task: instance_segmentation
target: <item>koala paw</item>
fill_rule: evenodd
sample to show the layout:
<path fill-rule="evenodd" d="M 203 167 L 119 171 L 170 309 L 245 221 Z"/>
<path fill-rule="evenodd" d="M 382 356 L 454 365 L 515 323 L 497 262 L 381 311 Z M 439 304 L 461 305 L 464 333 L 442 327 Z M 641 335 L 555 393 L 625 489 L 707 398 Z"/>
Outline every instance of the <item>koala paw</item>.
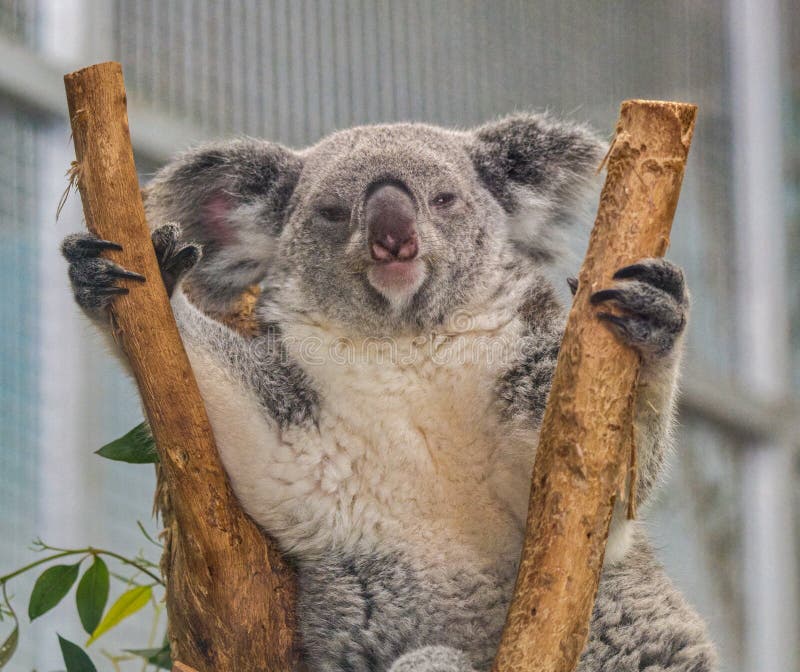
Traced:
<path fill-rule="evenodd" d="M 151 238 L 160 268 L 163 282 L 170 297 L 175 287 L 182 276 L 196 265 L 202 255 L 200 246 L 193 244 L 184 244 L 181 239 L 181 227 L 174 223 L 169 223 L 153 231 Z"/>
<path fill-rule="evenodd" d="M 106 250 L 123 250 L 119 244 L 101 239 L 93 234 L 84 232 L 66 236 L 61 247 L 62 253 L 69 263 L 69 275 L 76 301 L 83 309 L 92 314 L 99 314 L 119 295 L 127 294 L 130 290 L 117 284 L 120 279 L 128 279 L 143 282 L 146 278 L 138 273 L 127 270 L 110 260 L 99 256 Z M 197 246 L 180 244 L 180 229 L 177 225 L 169 224 L 153 232 L 152 239 L 165 285 L 170 295 L 178 279 L 198 261 L 201 252 Z"/>
<path fill-rule="evenodd" d="M 618 315 L 607 312 L 598 312 L 597 317 L 608 325 L 618 336 L 645 356 L 661 357 L 671 353 L 677 340 L 685 329 L 688 315 L 689 299 L 683 272 L 679 267 L 662 259 L 645 259 L 637 263 L 620 269 L 614 274 L 613 279 L 618 281 L 614 287 L 596 292 L 590 297 L 591 305 L 612 304 L 623 311 Z"/>
<path fill-rule="evenodd" d="M 412 651 L 401 656 L 390 667 L 389 672 L 475 672 L 465 653 L 454 648 L 443 646 L 427 646 Z"/>
<path fill-rule="evenodd" d="M 144 276 L 127 270 L 113 262 L 99 256 L 105 250 L 122 250 L 121 246 L 110 241 L 103 240 L 90 233 L 78 233 L 66 237 L 61 246 L 62 253 L 69 263 L 69 275 L 77 303 L 89 313 L 99 313 L 107 307 L 117 295 L 127 294 L 129 290 L 116 284 L 119 279 L 145 280 Z"/>

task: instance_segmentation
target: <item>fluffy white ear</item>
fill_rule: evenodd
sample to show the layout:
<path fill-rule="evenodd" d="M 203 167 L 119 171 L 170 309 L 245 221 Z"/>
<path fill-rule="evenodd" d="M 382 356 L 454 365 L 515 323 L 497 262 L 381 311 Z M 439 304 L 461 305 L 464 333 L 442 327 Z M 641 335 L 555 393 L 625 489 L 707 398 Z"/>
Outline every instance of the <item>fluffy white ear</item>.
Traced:
<path fill-rule="evenodd" d="M 302 161 L 296 153 L 279 145 L 255 139 L 240 139 L 205 145 L 185 153 L 161 170 L 144 190 L 149 223 L 154 228 L 166 222 L 176 222 L 182 227 L 184 241 L 202 244 L 203 258 L 191 272 L 191 284 L 203 307 L 215 311 L 224 311 L 245 288 L 261 280 L 269 267 L 275 247 L 274 239 L 282 230 L 289 201 L 302 169 Z"/>
<path fill-rule="evenodd" d="M 550 261 L 559 254 L 564 229 L 580 215 L 588 193 L 599 188 L 600 182 L 595 175 L 608 146 L 587 126 L 560 121 L 543 114 L 518 114 L 481 126 L 470 133 L 468 150 L 479 179 L 509 215 L 510 237 L 541 261 Z"/>

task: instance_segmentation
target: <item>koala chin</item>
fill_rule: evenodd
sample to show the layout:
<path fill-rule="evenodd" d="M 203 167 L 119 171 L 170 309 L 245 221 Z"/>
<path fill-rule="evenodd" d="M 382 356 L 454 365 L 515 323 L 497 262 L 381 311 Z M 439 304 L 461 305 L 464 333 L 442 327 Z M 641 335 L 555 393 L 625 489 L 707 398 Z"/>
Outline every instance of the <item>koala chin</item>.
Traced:
<path fill-rule="evenodd" d="M 254 138 L 215 143 L 188 151 L 161 170 L 146 189 L 146 206 L 163 278 L 208 411 L 225 467 L 241 504 L 295 562 L 300 580 L 299 614 L 305 667 L 312 672 L 478 672 L 490 669 L 513 588 L 524 532 L 532 462 L 565 320 L 565 310 L 546 274 L 559 252 L 548 243 L 568 228 L 606 148 L 590 129 L 541 115 L 519 114 L 466 131 L 416 124 L 375 125 L 343 130 L 302 151 Z M 666 578 L 638 524 L 615 515 L 588 643 L 579 667 L 582 672 L 634 671 L 697 672 L 716 669 L 715 655 L 702 622 Z M 592 295 L 599 320 L 642 356 L 636 417 L 641 505 L 650 498 L 671 447 L 676 382 L 689 299 L 681 269 L 664 260 L 644 259 L 618 270 L 611 284 Z M 116 243 L 77 233 L 62 244 L 77 302 L 104 330 L 103 310 L 122 290 L 116 282 L 132 274 L 99 255 Z M 247 339 L 214 319 L 253 283 L 262 288 L 256 311 L 260 334 Z"/>

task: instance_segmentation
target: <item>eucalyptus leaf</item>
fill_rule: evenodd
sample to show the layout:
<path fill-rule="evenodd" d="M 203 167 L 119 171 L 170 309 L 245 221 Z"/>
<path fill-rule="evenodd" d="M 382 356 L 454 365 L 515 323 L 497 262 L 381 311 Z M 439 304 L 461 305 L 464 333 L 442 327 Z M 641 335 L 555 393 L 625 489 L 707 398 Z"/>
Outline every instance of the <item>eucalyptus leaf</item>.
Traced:
<path fill-rule="evenodd" d="M 90 645 L 103 634 L 117 625 L 123 620 L 140 610 L 148 603 L 152 595 L 152 586 L 138 586 L 123 593 L 109 609 L 100 623 L 91 635 L 86 644 L 87 648 Z"/>
<path fill-rule="evenodd" d="M 76 603 L 79 616 L 84 629 L 90 636 L 97 627 L 100 621 L 108 599 L 109 589 L 109 573 L 105 562 L 99 556 L 95 556 L 93 564 L 85 572 L 78 585 L 76 593 Z"/>
<path fill-rule="evenodd" d="M 80 647 L 58 635 L 59 642 L 66 668 L 66 672 L 97 672 L 96 668 L 87 654 Z"/>
<path fill-rule="evenodd" d="M 141 423 L 121 437 L 109 443 L 97 450 L 96 454 L 111 460 L 137 464 L 158 463 L 158 454 L 149 428 L 145 423 Z"/>
<path fill-rule="evenodd" d="M 77 579 L 79 570 L 80 562 L 73 565 L 57 565 L 49 568 L 42 573 L 36 581 L 29 601 L 28 612 L 29 617 L 32 621 L 55 607 L 66 595 Z"/>
<path fill-rule="evenodd" d="M 126 652 L 136 655 L 144 659 L 149 663 L 159 668 L 170 670 L 172 669 L 172 663 L 170 655 L 170 649 L 169 644 L 165 644 L 162 648 L 138 649 L 127 649 Z"/>
<path fill-rule="evenodd" d="M 0 669 L 2 669 L 8 662 L 14 654 L 18 646 L 19 634 L 19 627 L 16 621 L 14 628 L 9 636 L 0 646 Z"/>
<path fill-rule="evenodd" d="M 6 584 L 2 583 L 0 586 L 0 590 L 7 614 L 14 620 L 14 628 L 10 634 L 0 646 L 0 670 L 4 667 L 12 657 L 17 650 L 19 639 L 19 621 L 7 595 Z M 165 646 L 168 644 L 165 639 Z"/>

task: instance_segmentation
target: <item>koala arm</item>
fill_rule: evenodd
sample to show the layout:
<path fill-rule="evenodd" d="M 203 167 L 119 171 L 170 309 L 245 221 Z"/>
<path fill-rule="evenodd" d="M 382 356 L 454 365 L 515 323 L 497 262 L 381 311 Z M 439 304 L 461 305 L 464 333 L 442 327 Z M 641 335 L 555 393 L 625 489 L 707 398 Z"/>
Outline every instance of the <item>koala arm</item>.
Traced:
<path fill-rule="evenodd" d="M 672 432 L 678 371 L 682 349 L 682 337 L 688 314 L 688 296 L 681 270 L 665 260 L 648 259 L 617 271 L 615 287 L 597 292 L 592 296 L 592 304 L 598 307 L 598 316 L 621 340 L 641 352 L 642 364 L 636 394 L 634 417 L 638 456 L 638 502 L 644 502 L 657 482 L 665 460 L 672 447 Z M 534 315 L 528 317 L 530 325 L 521 359 L 505 373 L 499 382 L 498 394 L 506 421 L 517 427 L 538 427 L 542 419 L 562 337 L 562 320 L 553 319 L 552 306 L 540 300 Z M 614 562 L 622 556 L 628 545 L 629 532 L 619 516 L 614 516 L 606 561 Z M 520 488 L 525 495 L 507 503 L 524 525 L 528 489 Z M 528 474 L 529 470 L 512 463 L 504 470 L 505 478 L 521 478 L 520 473 Z M 613 315 L 603 307 L 613 303 L 623 310 L 621 315 Z M 515 493 L 519 488 L 506 488 L 506 492 Z"/>
<path fill-rule="evenodd" d="M 138 273 L 123 268 L 101 255 L 104 251 L 123 249 L 118 243 L 100 239 L 92 233 L 82 232 L 67 236 L 62 243 L 61 250 L 69 265 L 68 270 L 75 300 L 84 313 L 95 325 L 106 342 L 109 351 L 115 356 L 126 371 L 132 375 L 130 366 L 112 332 L 107 309 L 116 296 L 127 294 L 130 289 L 116 285 L 121 278 L 143 283 L 147 279 Z M 196 263 L 199 257 L 198 247 L 178 245 L 179 228 L 172 223 L 153 231 L 151 238 L 158 261 L 162 279 L 168 294 L 171 295 L 179 277 Z"/>
<path fill-rule="evenodd" d="M 197 246 L 182 244 L 180 226 L 169 224 L 154 230 L 152 238 L 163 280 L 172 303 L 173 313 L 185 345 L 191 356 L 195 375 L 202 388 L 210 389 L 222 372 L 233 378 L 245 393 L 253 395 L 266 416 L 280 426 L 302 422 L 312 414 L 316 398 L 299 367 L 288 361 L 281 349 L 279 334 L 271 330 L 255 339 L 247 339 L 204 314 L 189 302 L 179 285 L 183 275 L 197 263 L 200 253 Z M 76 301 L 108 341 L 111 350 L 129 371 L 128 364 L 112 334 L 106 310 L 115 297 L 130 291 L 117 285 L 118 279 L 145 280 L 143 276 L 124 269 L 100 255 L 104 250 L 121 248 L 116 243 L 100 240 L 91 234 L 83 233 L 67 236 L 61 248 L 69 263 L 69 272 Z"/>
<path fill-rule="evenodd" d="M 601 308 L 597 314 L 620 339 L 637 349 L 641 357 L 641 366 L 636 393 L 636 405 L 634 410 L 635 436 L 638 452 L 638 503 L 643 503 L 657 484 L 666 458 L 671 452 L 679 368 L 683 350 L 683 337 L 688 318 L 689 298 L 683 273 L 680 268 L 663 259 L 645 259 L 637 263 L 618 270 L 614 276 L 615 286 L 595 293 L 591 298 L 591 303 Z M 602 308 L 611 303 L 621 309 L 621 314 L 615 316 Z"/>
<path fill-rule="evenodd" d="M 252 339 L 246 338 L 208 316 L 193 305 L 179 286 L 171 301 L 174 315 L 192 363 L 193 369 L 202 389 L 206 377 L 211 382 L 223 372 L 255 397 L 267 417 L 281 427 L 303 423 L 312 418 L 316 409 L 317 398 L 301 369 L 287 358 L 281 347 L 279 332 L 271 330 Z"/>

